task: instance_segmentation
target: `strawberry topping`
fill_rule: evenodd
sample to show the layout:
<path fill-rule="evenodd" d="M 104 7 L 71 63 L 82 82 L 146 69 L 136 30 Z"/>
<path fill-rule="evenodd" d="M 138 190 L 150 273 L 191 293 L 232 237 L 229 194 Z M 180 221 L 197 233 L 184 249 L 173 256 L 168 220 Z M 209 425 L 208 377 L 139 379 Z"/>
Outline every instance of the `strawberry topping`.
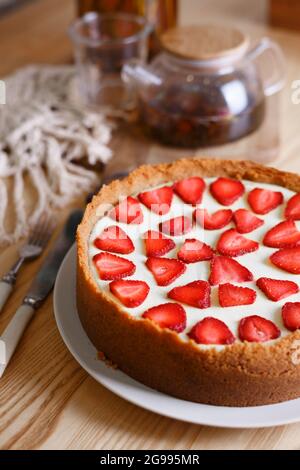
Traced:
<path fill-rule="evenodd" d="M 134 251 L 134 246 L 132 241 L 127 235 L 120 227 L 116 226 L 109 226 L 103 230 L 100 236 L 95 239 L 94 244 L 100 250 L 123 254 L 128 254 Z"/>
<path fill-rule="evenodd" d="M 176 193 L 185 203 L 194 205 L 201 203 L 203 194 L 205 187 L 205 183 L 203 179 L 199 177 L 192 177 L 184 179 L 179 181 L 174 184 L 173 188 Z"/>
<path fill-rule="evenodd" d="M 109 285 L 111 291 L 120 301 L 124 306 L 131 308 L 136 307 L 142 304 L 146 298 L 148 294 L 150 289 L 146 282 L 142 281 L 134 280 L 114 280 Z"/>
<path fill-rule="evenodd" d="M 300 302 L 288 302 L 283 306 L 282 311 L 282 316 L 283 322 L 286 328 L 291 331 L 296 331 L 294 330 L 300 329 Z"/>
<path fill-rule="evenodd" d="M 143 215 L 141 207 L 137 199 L 133 198 L 134 197 L 129 196 L 122 201 L 114 208 L 110 211 L 109 216 L 114 220 L 125 223 L 130 224 L 141 224 L 143 221 Z"/>
<path fill-rule="evenodd" d="M 298 220 L 300 220 L 300 193 L 293 196 L 291 198 L 287 203 L 287 205 L 285 209 L 285 217 L 289 219 Z"/>
<path fill-rule="evenodd" d="M 232 219 L 232 211 L 229 209 L 222 209 L 215 212 L 210 215 L 207 210 L 199 208 L 200 209 L 195 209 L 193 216 L 195 221 L 206 230 L 213 230 L 220 229 L 229 224 Z"/>
<path fill-rule="evenodd" d="M 270 300 L 274 301 L 278 301 L 296 293 L 299 291 L 298 285 L 294 282 L 286 280 L 270 279 L 271 278 L 262 277 L 257 280 L 256 284 L 265 294 Z"/>
<path fill-rule="evenodd" d="M 175 236 L 179 236 L 189 232 L 192 228 L 192 224 L 190 219 L 184 216 L 179 216 L 172 219 L 164 221 L 165 222 L 160 223 L 159 227 L 162 232 L 168 235 Z"/>
<path fill-rule="evenodd" d="M 148 257 L 155 256 L 162 256 L 171 250 L 176 247 L 174 241 L 164 236 L 161 232 L 148 230 L 145 235 L 145 242 L 146 254 Z"/>
<path fill-rule="evenodd" d="M 209 283 L 212 285 L 217 285 L 222 283 L 233 282 L 247 282 L 253 280 L 253 276 L 251 272 L 245 267 L 232 258 L 224 256 L 215 256 L 211 262 L 211 270 L 209 278 Z"/>
<path fill-rule="evenodd" d="M 198 207 L 193 211 L 193 218 L 180 215 L 161 222 L 158 230 L 149 230 L 144 234 L 145 251 L 148 258 L 145 264 L 153 276 L 158 286 L 168 286 L 184 273 L 188 267 L 183 263 L 193 263 L 210 260 L 210 273 L 208 281 L 197 280 L 175 287 L 168 292 L 167 296 L 174 301 L 155 306 L 145 311 L 141 317 L 151 320 L 159 326 L 179 333 L 185 330 L 187 321 L 185 310 L 180 303 L 200 309 L 210 308 L 211 304 L 211 286 L 218 285 L 219 303 L 221 307 L 228 307 L 254 304 L 257 294 L 255 290 L 248 287 L 242 287 L 234 284 L 253 281 L 253 276 L 249 269 L 232 258 L 259 250 L 259 243 L 242 235 L 253 231 L 263 225 L 264 221 L 249 210 L 241 208 L 234 211 L 226 208 L 210 213 L 206 209 Z M 111 253 L 127 255 L 135 250 L 132 240 L 123 229 L 116 225 L 112 225 L 105 228 L 94 242 L 95 247 L 102 251 L 92 258 L 100 279 L 111 281 L 109 287 L 112 294 L 127 308 L 139 307 L 146 299 L 150 291 L 149 285 L 145 281 L 122 279 L 135 273 L 136 268 L 133 261 Z M 129 196 L 124 199 L 109 212 L 109 216 L 116 221 L 128 224 L 141 224 L 143 220 L 142 204 L 158 215 L 166 215 L 170 210 L 175 192 L 186 204 L 195 205 L 201 203 L 206 185 L 203 179 L 195 176 L 179 180 L 172 186 L 166 186 L 142 192 L 136 198 Z M 294 274 L 300 274 L 300 233 L 294 220 L 300 220 L 300 193 L 294 195 L 287 203 L 285 210 L 285 220 L 277 224 L 265 233 L 263 240 L 264 246 L 280 249 L 270 256 L 270 261 L 279 268 Z M 237 338 L 223 321 L 212 317 L 206 317 L 194 325 L 188 336 L 198 344 L 219 345 L 233 344 Z M 238 334 L 241 341 L 256 342 L 263 342 L 278 338 L 281 332 L 275 323 L 258 315 L 251 315 L 239 321 Z M 193 220 L 206 230 L 220 230 L 233 220 L 236 226 L 221 233 L 216 245 L 217 256 L 213 248 L 200 240 L 193 238 L 186 238 L 177 254 L 178 259 L 161 257 L 176 247 L 174 241 L 166 236 L 181 236 L 191 231 L 193 227 Z M 219 176 L 210 186 L 210 192 L 219 204 L 230 206 L 244 194 L 245 188 L 241 181 Z M 255 187 L 248 193 L 248 203 L 255 214 L 266 214 L 278 207 L 284 200 L 282 192 Z M 261 277 L 255 283 L 269 300 L 276 302 L 299 292 L 298 284 L 292 281 Z M 282 309 L 282 319 L 286 328 L 292 332 L 300 328 L 300 302 L 287 302 Z"/>
<path fill-rule="evenodd" d="M 287 248 L 279 250 L 274 253 L 270 256 L 270 261 L 276 266 L 288 272 L 295 274 L 300 274 L 300 246 L 295 248 Z"/>
<path fill-rule="evenodd" d="M 217 251 L 221 254 L 226 256 L 230 256 L 234 257 L 239 256 L 258 250 L 259 244 L 255 241 L 248 239 L 242 235 L 238 233 L 235 229 L 230 229 L 222 233 L 217 243 Z"/>
<path fill-rule="evenodd" d="M 185 264 L 178 260 L 174 259 L 153 257 L 149 257 L 146 262 L 146 265 L 153 275 L 156 281 L 159 286 L 165 286 L 170 284 L 182 274 L 185 272 L 186 268 Z"/>
<path fill-rule="evenodd" d="M 168 297 L 176 301 L 198 308 L 202 309 L 210 307 L 210 292 L 211 288 L 208 282 L 200 280 L 189 283 L 189 284 L 173 288 L 168 294 Z"/>
<path fill-rule="evenodd" d="M 237 180 L 233 180 L 225 177 L 220 177 L 211 184 L 210 189 L 211 193 L 216 200 L 221 204 L 225 206 L 228 206 L 232 204 L 239 198 L 244 194 L 245 188 L 242 182 Z"/>
<path fill-rule="evenodd" d="M 184 309 L 181 305 L 174 303 L 165 303 L 160 305 L 153 307 L 144 312 L 142 316 L 143 317 L 151 320 L 157 324 L 162 328 L 167 328 L 175 331 L 178 333 L 182 332 L 186 326 L 186 314 Z"/>
<path fill-rule="evenodd" d="M 296 246 L 300 244 L 300 233 L 297 229 L 295 222 L 292 220 L 287 220 L 282 222 L 281 222 L 267 232 L 264 237 L 263 240 L 264 245 L 271 247 L 278 248 L 291 248 Z"/>
<path fill-rule="evenodd" d="M 194 239 L 186 239 L 184 243 L 179 251 L 177 255 L 180 260 L 186 263 L 192 263 L 200 261 L 209 260 L 213 257 L 214 253 L 211 247 L 201 241 Z"/>
<path fill-rule="evenodd" d="M 248 196 L 248 202 L 254 212 L 258 214 L 265 214 L 269 212 L 279 206 L 283 201 L 283 197 L 282 193 L 260 188 L 256 188 L 251 190 Z"/>
<path fill-rule="evenodd" d="M 235 337 L 225 323 L 215 318 L 211 317 L 207 317 L 197 323 L 188 334 L 189 337 L 199 344 L 213 344 L 226 345 L 234 343 Z"/>
<path fill-rule="evenodd" d="M 264 224 L 264 221 L 256 216 L 250 211 L 245 209 L 239 209 L 234 212 L 233 217 L 236 227 L 237 231 L 240 233 L 247 233 L 251 232 L 259 227 L 263 224 Z"/>
<path fill-rule="evenodd" d="M 252 289 L 245 287 L 236 286 L 229 283 L 219 285 L 219 293 L 218 291 L 219 298 L 219 302 L 221 307 L 225 307 L 254 304 L 256 298 L 256 292 Z"/>
<path fill-rule="evenodd" d="M 169 186 L 165 186 L 160 188 L 144 192 L 139 194 L 138 197 L 141 202 L 152 211 L 157 214 L 162 215 L 166 214 L 170 209 L 172 203 L 173 193 L 173 188 Z"/>
<path fill-rule="evenodd" d="M 271 321 L 257 315 L 252 315 L 254 316 L 249 316 L 242 319 L 239 324 L 239 337 L 242 341 L 255 342 L 263 342 L 278 338 L 280 335 L 280 331 L 276 325 Z"/>
<path fill-rule="evenodd" d="M 102 280 L 115 280 L 132 275 L 135 271 L 135 267 L 134 263 L 124 258 L 105 252 L 102 252 L 97 254 L 93 257 L 93 261 L 95 265 L 99 275 Z"/>

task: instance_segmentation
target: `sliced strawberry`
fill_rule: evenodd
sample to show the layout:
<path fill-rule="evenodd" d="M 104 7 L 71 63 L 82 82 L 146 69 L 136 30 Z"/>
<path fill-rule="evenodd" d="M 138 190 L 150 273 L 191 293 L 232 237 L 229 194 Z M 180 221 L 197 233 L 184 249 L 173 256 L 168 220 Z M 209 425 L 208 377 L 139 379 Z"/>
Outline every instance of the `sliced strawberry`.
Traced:
<path fill-rule="evenodd" d="M 236 286 L 229 283 L 219 285 L 219 291 L 218 293 L 220 306 L 225 307 L 254 304 L 256 298 L 256 292 L 252 289 L 245 287 Z"/>
<path fill-rule="evenodd" d="M 99 275 L 102 280 L 115 280 L 132 275 L 135 271 L 135 267 L 134 263 L 124 258 L 110 254 L 111 253 L 102 252 L 97 254 L 93 257 L 93 261 L 95 265 Z"/>
<path fill-rule="evenodd" d="M 210 215 L 207 210 L 199 208 L 200 209 L 195 209 L 193 216 L 195 221 L 206 230 L 213 230 L 220 229 L 227 225 L 232 219 L 232 211 L 229 209 L 222 209 L 215 212 Z"/>
<path fill-rule="evenodd" d="M 248 239 L 242 235 L 238 233 L 235 229 L 230 229 L 222 233 L 217 243 L 217 251 L 221 254 L 226 256 L 230 256 L 234 257 L 239 256 L 258 250 L 259 244 L 255 241 Z"/>
<path fill-rule="evenodd" d="M 241 341 L 256 342 L 263 342 L 278 338 L 280 335 L 280 331 L 276 325 L 271 321 L 257 315 L 253 315 L 244 318 L 240 321 L 238 330 Z"/>
<path fill-rule="evenodd" d="M 148 294 L 150 289 L 146 282 L 137 280 L 114 280 L 109 285 L 111 291 L 120 301 L 124 306 L 131 308 L 136 307 L 142 304 L 146 298 Z"/>
<path fill-rule="evenodd" d="M 232 258 L 224 256 L 215 256 L 211 262 L 211 270 L 209 278 L 209 283 L 212 285 L 217 285 L 222 283 L 231 282 L 247 282 L 253 280 L 253 276 L 251 272 L 245 267 Z"/>
<path fill-rule="evenodd" d="M 285 217 L 289 219 L 298 220 L 300 220 L 300 193 L 298 193 L 291 197 L 289 201 L 287 203 L 285 210 Z"/>
<path fill-rule="evenodd" d="M 166 303 L 151 308 L 144 312 L 142 316 L 144 318 L 150 319 L 157 324 L 162 328 L 167 328 L 175 331 L 179 333 L 185 329 L 186 325 L 186 314 L 184 309 L 181 305 L 174 303 Z"/>
<path fill-rule="evenodd" d="M 248 196 L 248 202 L 254 212 L 258 214 L 265 214 L 269 212 L 279 206 L 283 201 L 283 197 L 282 193 L 260 188 L 256 188 L 251 190 Z"/>
<path fill-rule="evenodd" d="M 209 260 L 213 257 L 214 253 L 211 247 L 201 241 L 194 239 L 186 239 L 184 243 L 179 251 L 177 255 L 180 260 L 186 263 L 192 263 L 200 261 Z"/>
<path fill-rule="evenodd" d="M 199 280 L 189 283 L 186 285 L 173 288 L 168 294 L 168 297 L 176 301 L 198 308 L 202 309 L 210 307 L 210 293 L 211 289 L 209 283 L 205 281 Z"/>
<path fill-rule="evenodd" d="M 162 232 L 168 235 L 175 236 L 179 236 L 189 232 L 192 228 L 192 224 L 190 219 L 187 217 L 183 216 L 179 216 L 172 219 L 164 221 L 165 222 L 160 223 L 159 227 Z"/>
<path fill-rule="evenodd" d="M 134 251 L 134 246 L 132 241 L 124 231 L 120 227 L 116 226 L 109 226 L 103 230 L 100 236 L 95 239 L 94 244 L 100 250 L 123 254 L 128 254 Z"/>
<path fill-rule="evenodd" d="M 153 256 L 157 257 L 162 256 L 171 250 L 176 247 L 174 241 L 164 236 L 161 232 L 149 230 L 145 235 L 145 241 L 146 255 L 149 257 Z"/>
<path fill-rule="evenodd" d="M 256 281 L 256 285 L 260 288 L 269 299 L 273 301 L 278 301 L 296 293 L 299 291 L 298 285 L 294 282 L 286 280 L 281 280 L 273 279 L 262 277 Z"/>
<path fill-rule="evenodd" d="M 264 224 L 264 221 L 256 216 L 250 211 L 245 209 L 239 209 L 234 212 L 233 217 L 236 227 L 237 231 L 240 233 L 248 233 L 253 231 L 259 227 L 263 224 Z"/>
<path fill-rule="evenodd" d="M 203 179 L 199 177 L 191 177 L 189 178 L 183 179 L 175 183 L 173 187 L 176 193 L 185 203 L 194 205 L 201 203 L 203 195 L 205 188 L 205 183 Z"/>
<path fill-rule="evenodd" d="M 212 317 L 207 317 L 197 323 L 188 334 L 189 337 L 199 344 L 217 344 L 221 345 L 230 344 L 234 343 L 235 337 L 225 323 L 220 320 Z"/>
<path fill-rule="evenodd" d="M 295 274 L 300 274 L 300 246 L 295 248 L 287 248 L 279 250 L 274 253 L 270 256 L 270 261 L 276 266 L 288 272 Z"/>
<path fill-rule="evenodd" d="M 153 275 L 156 281 L 159 286 L 165 286 L 170 284 L 182 274 L 185 272 L 186 268 L 185 264 L 178 260 L 174 259 L 153 257 L 149 257 L 146 262 L 146 265 Z"/>
<path fill-rule="evenodd" d="M 172 203 L 173 193 L 173 188 L 169 186 L 165 186 L 160 188 L 140 193 L 138 196 L 139 200 L 147 207 L 156 214 L 163 215 L 169 212 Z"/>
<path fill-rule="evenodd" d="M 216 200 L 221 204 L 225 206 L 228 206 L 232 204 L 239 198 L 244 194 L 245 188 L 241 181 L 231 179 L 224 177 L 220 177 L 211 184 L 210 189 L 211 193 Z"/>
<path fill-rule="evenodd" d="M 279 223 L 274 227 L 267 232 L 263 239 L 263 244 L 269 247 L 280 248 L 291 248 L 296 246 L 300 244 L 300 232 L 298 230 L 294 221 L 290 219 Z"/>
<path fill-rule="evenodd" d="M 286 328 L 291 331 L 296 331 L 294 330 L 300 329 L 300 302 L 288 302 L 283 306 L 282 311 L 282 316 L 283 322 Z"/>
<path fill-rule="evenodd" d="M 109 216 L 114 220 L 125 223 L 130 224 L 141 224 L 143 220 L 143 215 L 141 207 L 137 199 L 130 196 L 123 200 L 114 208 L 110 211 Z"/>

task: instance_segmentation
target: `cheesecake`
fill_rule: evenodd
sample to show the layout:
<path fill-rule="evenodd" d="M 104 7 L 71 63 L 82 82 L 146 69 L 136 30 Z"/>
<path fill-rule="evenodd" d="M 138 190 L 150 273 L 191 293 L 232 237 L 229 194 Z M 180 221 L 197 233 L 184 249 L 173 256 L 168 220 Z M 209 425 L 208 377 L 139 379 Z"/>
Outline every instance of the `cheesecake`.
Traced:
<path fill-rule="evenodd" d="M 300 335 L 300 176 L 246 161 L 203 159 L 183 159 L 170 164 L 140 167 L 123 180 L 117 180 L 102 188 L 87 207 L 77 233 L 77 309 L 83 328 L 97 350 L 129 376 L 149 387 L 181 399 L 207 404 L 239 407 L 271 404 L 300 397 L 300 363 L 297 359 Z"/>

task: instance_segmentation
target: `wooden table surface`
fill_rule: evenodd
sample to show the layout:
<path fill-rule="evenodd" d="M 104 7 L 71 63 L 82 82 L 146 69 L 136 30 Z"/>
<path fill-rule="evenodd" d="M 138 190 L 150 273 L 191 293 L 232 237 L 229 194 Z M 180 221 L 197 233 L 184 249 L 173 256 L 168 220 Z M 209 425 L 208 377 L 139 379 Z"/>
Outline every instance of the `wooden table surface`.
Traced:
<path fill-rule="evenodd" d="M 63 343 L 56 326 L 53 314 L 52 297 L 50 295 L 30 325 L 0 383 L 0 448 L 5 449 L 220 449 L 300 449 L 300 423 L 268 429 L 234 430 L 193 425 L 162 417 L 137 407 L 116 396 L 92 379 L 75 361 Z M 0 19 L 0 77 L 25 64 L 32 63 L 62 63 L 71 61 L 71 49 L 65 31 L 74 14 L 72 1 L 68 0 L 35 0 L 19 11 Z M 274 166 L 297 172 L 300 168 L 300 105 L 292 104 L 291 95 L 291 82 L 300 78 L 300 63 L 299 58 L 300 36 L 295 33 L 265 29 L 263 25 L 240 21 L 240 25 L 255 36 L 266 33 L 280 42 L 287 59 L 287 81 L 283 95 L 282 108 L 283 122 L 282 129 L 283 143 L 281 153 Z M 134 138 L 126 130 L 114 136 L 113 147 L 119 150 L 112 166 L 126 165 L 168 157 L 182 155 L 182 152 L 167 151 L 152 143 Z M 0 333 L 19 304 L 41 260 L 27 264 L 18 280 L 16 290 L 0 317 Z M 199 3 L 195 0 L 189 0 L 181 9 L 180 22 L 195 22 L 195 11 L 200 18 Z M 17 256 L 17 246 L 12 246 L 1 254 L 0 269 L 2 274 Z M 230 20 L 230 15 L 224 14 L 223 21 Z"/>

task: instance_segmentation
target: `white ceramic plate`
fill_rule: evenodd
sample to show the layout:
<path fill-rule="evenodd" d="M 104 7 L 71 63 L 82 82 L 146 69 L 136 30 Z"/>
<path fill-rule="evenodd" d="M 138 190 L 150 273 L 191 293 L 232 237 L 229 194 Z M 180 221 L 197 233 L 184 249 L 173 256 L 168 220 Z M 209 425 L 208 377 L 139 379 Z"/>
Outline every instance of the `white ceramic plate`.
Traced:
<path fill-rule="evenodd" d="M 221 407 L 198 404 L 174 398 L 151 389 L 135 381 L 120 371 L 108 367 L 101 361 L 97 359 L 97 352 L 85 333 L 82 327 L 77 313 L 75 293 L 76 275 L 76 249 L 74 245 L 66 256 L 58 274 L 54 291 L 54 310 L 57 324 L 62 337 L 67 347 L 78 362 L 94 379 L 119 396 L 131 402 L 148 410 L 176 419 L 198 424 L 232 428 L 250 428 L 274 426 L 300 421 L 300 399 L 273 405 L 243 408 Z"/>

